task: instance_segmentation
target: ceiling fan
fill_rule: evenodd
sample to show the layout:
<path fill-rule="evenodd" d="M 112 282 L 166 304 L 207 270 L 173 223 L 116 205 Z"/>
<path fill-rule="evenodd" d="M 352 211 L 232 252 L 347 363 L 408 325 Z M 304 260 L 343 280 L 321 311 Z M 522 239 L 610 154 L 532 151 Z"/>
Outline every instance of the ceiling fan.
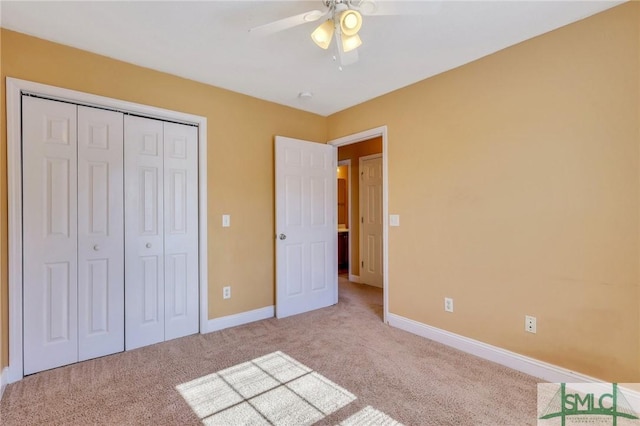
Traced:
<path fill-rule="evenodd" d="M 325 50 L 329 48 L 334 40 L 338 56 L 334 55 L 334 61 L 339 57 L 341 66 L 352 64 L 358 60 L 358 53 L 357 49 L 363 42 L 358 34 L 363 22 L 363 15 L 388 15 L 423 14 L 430 11 L 429 9 L 413 7 L 409 8 L 407 2 L 380 1 L 370 0 L 320 0 L 326 10 L 313 10 L 278 20 L 250 29 L 249 32 L 255 35 L 267 35 L 307 23 L 324 20 L 310 35 L 315 44 Z M 433 1 L 428 3 L 435 4 L 440 2 Z M 428 2 L 419 2 L 424 4 Z"/>

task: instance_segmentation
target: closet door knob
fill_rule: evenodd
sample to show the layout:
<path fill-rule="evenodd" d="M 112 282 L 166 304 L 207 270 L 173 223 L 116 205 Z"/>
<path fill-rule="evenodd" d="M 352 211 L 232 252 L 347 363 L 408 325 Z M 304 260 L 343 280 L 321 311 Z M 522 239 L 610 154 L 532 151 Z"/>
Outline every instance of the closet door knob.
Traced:
<path fill-rule="evenodd" d="M 146 248 L 151 248 L 152 246 L 152 244 L 150 243 L 146 243 Z"/>
<path fill-rule="evenodd" d="M 96 245 L 93 246 L 93 250 L 95 251 L 99 251 L 100 247 L 100 246 L 96 244 Z"/>

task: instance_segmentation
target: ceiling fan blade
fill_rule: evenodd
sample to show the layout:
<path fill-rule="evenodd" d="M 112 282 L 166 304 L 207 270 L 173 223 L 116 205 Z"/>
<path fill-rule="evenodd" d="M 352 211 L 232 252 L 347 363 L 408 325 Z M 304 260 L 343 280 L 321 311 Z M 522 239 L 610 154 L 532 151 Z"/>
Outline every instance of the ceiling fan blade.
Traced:
<path fill-rule="evenodd" d="M 437 13 L 442 6 L 443 0 L 412 1 L 378 0 L 361 0 L 357 5 L 358 10 L 364 15 L 377 16 L 402 15 L 429 15 Z"/>
<path fill-rule="evenodd" d="M 249 29 L 250 33 L 257 36 L 264 36 L 268 35 L 310 22 L 313 22 L 318 20 L 328 13 L 318 10 L 313 10 L 307 12 L 292 16 L 259 26 Z"/>

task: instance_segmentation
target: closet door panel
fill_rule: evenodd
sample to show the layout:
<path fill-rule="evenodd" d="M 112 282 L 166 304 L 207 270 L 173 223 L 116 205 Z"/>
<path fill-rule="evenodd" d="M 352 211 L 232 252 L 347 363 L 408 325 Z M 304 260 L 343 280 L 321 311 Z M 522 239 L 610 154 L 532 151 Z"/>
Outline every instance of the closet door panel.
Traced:
<path fill-rule="evenodd" d="M 77 286 L 77 181 L 76 106 L 66 103 L 23 96 L 22 112 L 23 124 L 23 246 L 24 253 L 23 276 L 23 323 L 24 375 L 72 363 L 78 361 Z"/>
<path fill-rule="evenodd" d="M 198 136 L 196 127 L 172 123 L 164 123 L 164 145 L 165 149 L 164 180 L 165 220 L 164 224 L 165 244 L 165 340 L 171 339 L 197 333 L 199 329 L 198 280 Z"/>
<path fill-rule="evenodd" d="M 123 139 L 123 113 L 79 106 L 78 111 L 78 295 L 79 361 L 124 351 L 124 274 Z"/>
<path fill-rule="evenodd" d="M 164 178 L 163 169 L 164 156 L 163 141 L 163 122 L 156 120 L 130 116 L 125 116 L 125 278 L 126 309 L 125 324 L 125 345 L 127 350 L 163 341 L 165 324 L 164 317 L 165 304 L 164 281 L 164 218 L 163 209 L 164 199 L 163 182 Z"/>

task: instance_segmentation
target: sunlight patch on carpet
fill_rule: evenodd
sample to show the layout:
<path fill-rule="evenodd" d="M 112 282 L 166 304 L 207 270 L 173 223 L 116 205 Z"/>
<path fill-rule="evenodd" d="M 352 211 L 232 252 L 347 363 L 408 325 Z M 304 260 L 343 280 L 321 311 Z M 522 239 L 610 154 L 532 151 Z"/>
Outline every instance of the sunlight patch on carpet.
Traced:
<path fill-rule="evenodd" d="M 204 424 L 219 425 L 257 424 L 276 425 L 310 425 L 354 401 L 356 396 L 285 354 L 279 351 L 176 386 L 177 390 Z"/>
<path fill-rule="evenodd" d="M 403 425 L 384 413 L 369 406 L 367 406 L 340 423 L 340 426 L 368 426 L 372 425 L 381 426 L 401 426 Z"/>

